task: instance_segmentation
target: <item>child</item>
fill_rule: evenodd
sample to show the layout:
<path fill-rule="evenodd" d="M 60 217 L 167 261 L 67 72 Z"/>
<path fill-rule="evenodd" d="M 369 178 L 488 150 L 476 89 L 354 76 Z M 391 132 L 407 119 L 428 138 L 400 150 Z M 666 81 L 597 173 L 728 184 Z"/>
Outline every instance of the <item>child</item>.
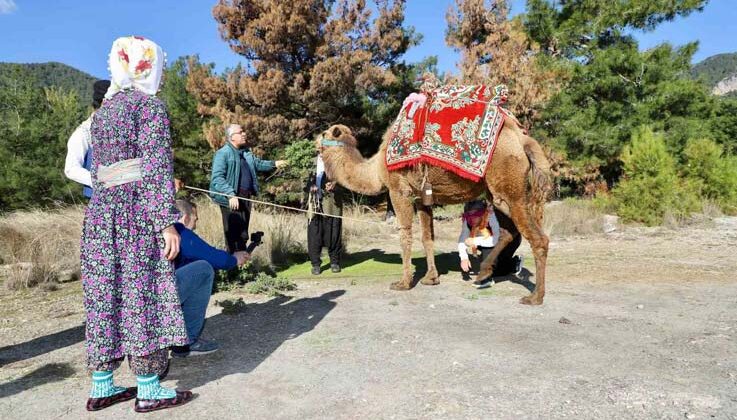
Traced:
<path fill-rule="evenodd" d="M 481 251 L 480 263 L 484 261 L 496 245 L 500 236 L 500 227 L 492 206 L 487 206 L 486 202 L 478 200 L 465 203 L 462 219 L 462 228 L 458 243 L 458 249 L 460 260 L 460 267 L 466 280 L 471 269 L 471 265 L 467 249 L 470 248 L 473 255 L 477 250 Z M 494 275 L 499 276 L 513 274 L 517 275 L 521 272 L 523 260 L 522 256 L 514 256 L 502 262 L 501 255 L 495 264 Z M 474 285 L 478 288 L 488 288 L 495 282 L 489 277 Z M 506 246 L 513 246 L 514 250 L 505 254 L 512 255 L 519 243 L 518 239 Z"/>

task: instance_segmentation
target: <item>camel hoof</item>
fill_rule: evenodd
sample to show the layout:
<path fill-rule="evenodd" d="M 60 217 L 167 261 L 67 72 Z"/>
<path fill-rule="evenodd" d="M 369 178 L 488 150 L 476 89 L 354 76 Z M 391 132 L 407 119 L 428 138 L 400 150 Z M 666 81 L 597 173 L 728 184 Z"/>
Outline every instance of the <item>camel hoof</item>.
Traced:
<path fill-rule="evenodd" d="M 423 285 L 429 285 L 431 286 L 440 284 L 440 280 L 437 276 L 431 277 L 424 276 L 420 281 Z"/>
<path fill-rule="evenodd" d="M 543 298 L 538 297 L 533 295 L 529 295 L 521 298 L 519 302 L 520 304 L 529 305 L 539 305 L 543 303 Z"/>
<path fill-rule="evenodd" d="M 391 283 L 390 288 L 391 290 L 400 291 L 405 291 L 411 289 L 410 285 L 400 281 L 401 282 L 397 282 Z"/>

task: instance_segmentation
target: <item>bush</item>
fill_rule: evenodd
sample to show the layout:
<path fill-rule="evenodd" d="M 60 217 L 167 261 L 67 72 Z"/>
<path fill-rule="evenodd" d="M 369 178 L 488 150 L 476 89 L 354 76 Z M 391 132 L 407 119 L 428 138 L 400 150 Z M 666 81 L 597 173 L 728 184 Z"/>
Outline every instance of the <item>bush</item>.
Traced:
<path fill-rule="evenodd" d="M 654 133 L 650 128 L 640 127 L 632 136 L 631 144 L 625 147 L 621 157 L 624 173 L 623 179 L 612 191 L 617 212 L 624 220 L 641 222 L 650 225 L 661 224 L 666 213 L 676 217 L 684 217 L 699 209 L 700 203 L 696 187 L 678 177 L 675 159 L 668 153 L 663 135 Z"/>
<path fill-rule="evenodd" d="M 283 149 L 284 158 L 289 162 L 288 166 L 266 179 L 263 190 L 272 197 L 276 203 L 285 204 L 294 204 L 299 203 L 302 198 L 305 181 L 308 176 L 315 168 L 316 149 L 313 141 L 304 139 L 293 142 Z"/>
<path fill-rule="evenodd" d="M 737 213 L 737 158 L 733 156 L 723 156 L 722 146 L 709 139 L 692 139 L 688 143 L 684 151 L 685 166 L 683 171 L 689 180 L 698 190 L 701 196 L 718 204 L 722 211 L 732 214 Z"/>

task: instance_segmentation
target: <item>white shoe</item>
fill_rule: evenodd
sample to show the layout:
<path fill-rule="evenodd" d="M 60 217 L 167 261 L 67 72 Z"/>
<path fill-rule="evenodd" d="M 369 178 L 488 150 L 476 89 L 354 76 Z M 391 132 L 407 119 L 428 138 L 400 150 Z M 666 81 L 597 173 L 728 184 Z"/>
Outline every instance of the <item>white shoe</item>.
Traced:
<path fill-rule="evenodd" d="M 520 275 L 523 267 L 524 257 L 524 256 L 520 254 L 521 255 L 516 256 L 516 262 L 514 274 L 518 277 Z"/>

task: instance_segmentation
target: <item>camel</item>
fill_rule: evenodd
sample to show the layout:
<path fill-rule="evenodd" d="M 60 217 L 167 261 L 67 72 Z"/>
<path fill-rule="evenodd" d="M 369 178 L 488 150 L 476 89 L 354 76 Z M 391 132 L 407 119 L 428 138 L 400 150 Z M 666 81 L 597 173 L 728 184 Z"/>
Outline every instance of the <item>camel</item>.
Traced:
<path fill-rule="evenodd" d="M 334 125 L 318 135 L 315 141 L 325 163 L 328 176 L 350 190 L 367 195 L 376 195 L 388 190 L 398 220 L 402 252 L 403 274 L 400 280 L 390 285 L 392 290 L 410 290 L 413 285 L 413 273 L 411 262 L 413 208 L 416 204 L 422 231 L 422 240 L 427 261 L 427 272 L 420 281 L 425 285 L 439 285 L 439 276 L 435 263 L 432 206 L 424 206 L 413 198 L 422 196 L 423 181 L 427 180 L 432 186 L 432 194 L 435 204 L 457 204 L 475 199 L 484 193 L 505 204 L 506 212 L 496 211 L 503 229 L 495 249 L 482 263 L 476 281 L 492 276 L 493 264 L 501 250 L 520 233 L 530 243 L 535 260 L 536 278 L 534 291 L 520 300 L 521 304 L 542 305 L 545 292 L 545 271 L 549 240 L 542 227 L 544 204 L 551 186 L 549 174 L 550 166 L 539 144 L 525 133 L 515 122 L 507 118 L 501 130 L 493 157 L 483 180 L 474 182 L 439 167 L 421 164 L 388 172 L 386 165 L 386 149 L 392 130 L 387 131 L 377 154 L 368 159 L 363 158 L 357 149 L 357 140 L 346 125 Z"/>

